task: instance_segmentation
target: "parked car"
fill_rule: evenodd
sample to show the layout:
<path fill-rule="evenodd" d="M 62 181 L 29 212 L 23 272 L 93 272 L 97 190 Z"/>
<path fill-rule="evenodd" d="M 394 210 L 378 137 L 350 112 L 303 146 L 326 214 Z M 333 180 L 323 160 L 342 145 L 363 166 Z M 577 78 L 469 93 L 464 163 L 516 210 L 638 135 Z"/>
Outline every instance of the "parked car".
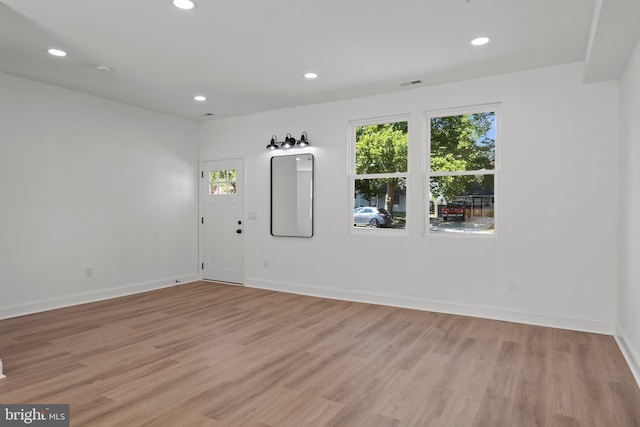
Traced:
<path fill-rule="evenodd" d="M 354 226 L 359 225 L 367 225 L 378 228 L 381 227 L 391 227 L 392 223 L 392 216 L 383 208 L 369 206 L 361 207 L 354 209 Z"/>
<path fill-rule="evenodd" d="M 466 204 L 463 202 L 451 202 L 441 208 L 441 214 L 444 221 L 451 219 L 463 221 L 465 220 L 465 214 Z"/>

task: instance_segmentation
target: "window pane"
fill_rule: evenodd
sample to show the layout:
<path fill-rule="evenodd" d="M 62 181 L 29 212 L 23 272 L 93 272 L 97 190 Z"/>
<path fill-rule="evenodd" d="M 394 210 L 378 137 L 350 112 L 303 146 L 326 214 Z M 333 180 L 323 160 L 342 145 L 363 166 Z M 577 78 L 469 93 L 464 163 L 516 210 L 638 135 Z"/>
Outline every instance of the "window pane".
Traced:
<path fill-rule="evenodd" d="M 227 192 L 229 194 L 234 194 L 236 191 L 236 170 L 229 170 L 227 176 L 228 181 Z"/>
<path fill-rule="evenodd" d="M 493 170 L 495 163 L 495 112 L 484 112 L 480 113 L 431 118 L 430 127 L 431 131 L 430 152 L 431 171 L 462 171 Z"/>
<path fill-rule="evenodd" d="M 470 176 L 456 176 L 434 177 L 430 178 L 430 203 L 434 207 L 429 209 L 429 230 L 433 232 L 452 232 L 494 234 L 494 175 L 472 175 Z"/>
<path fill-rule="evenodd" d="M 355 179 L 354 209 L 353 222 L 355 227 L 396 228 L 405 229 L 406 219 L 406 178 L 389 178 L 387 179 Z"/>
<path fill-rule="evenodd" d="M 356 128 L 356 174 L 369 174 L 384 173 L 407 172 L 407 149 L 408 121 L 364 126 Z"/>

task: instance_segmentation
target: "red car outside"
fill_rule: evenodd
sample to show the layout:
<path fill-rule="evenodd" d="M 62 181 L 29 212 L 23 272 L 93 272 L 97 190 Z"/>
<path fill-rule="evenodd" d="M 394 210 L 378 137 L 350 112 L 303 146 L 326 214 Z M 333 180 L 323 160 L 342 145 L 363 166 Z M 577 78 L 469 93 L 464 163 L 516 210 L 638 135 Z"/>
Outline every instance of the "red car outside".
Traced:
<path fill-rule="evenodd" d="M 463 221 L 465 220 L 465 213 L 466 205 L 462 202 L 451 202 L 446 205 L 442 207 L 441 212 L 442 217 L 444 221 L 451 219 Z"/>

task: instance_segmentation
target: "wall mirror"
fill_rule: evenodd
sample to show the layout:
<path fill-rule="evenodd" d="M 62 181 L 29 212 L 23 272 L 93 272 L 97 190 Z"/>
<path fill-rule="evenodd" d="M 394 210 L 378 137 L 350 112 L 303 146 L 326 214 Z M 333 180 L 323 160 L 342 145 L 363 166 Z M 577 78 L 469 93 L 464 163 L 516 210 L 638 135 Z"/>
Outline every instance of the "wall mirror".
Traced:
<path fill-rule="evenodd" d="M 271 235 L 275 236 L 298 237 L 313 237 L 313 190 L 314 158 L 311 153 L 271 157 Z"/>

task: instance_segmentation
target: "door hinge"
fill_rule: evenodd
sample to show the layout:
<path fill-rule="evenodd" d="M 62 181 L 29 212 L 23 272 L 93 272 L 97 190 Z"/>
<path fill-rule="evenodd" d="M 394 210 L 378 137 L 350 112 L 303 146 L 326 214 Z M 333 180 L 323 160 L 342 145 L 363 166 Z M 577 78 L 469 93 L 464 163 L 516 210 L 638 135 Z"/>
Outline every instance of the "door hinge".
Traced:
<path fill-rule="evenodd" d="M 204 267 L 204 263 L 201 263 L 201 268 L 203 271 Z"/>
<path fill-rule="evenodd" d="M 204 173 L 205 172 L 201 171 L 201 178 L 204 178 Z"/>
<path fill-rule="evenodd" d="M 205 218 L 201 217 L 201 224 L 204 224 L 204 219 Z"/>

